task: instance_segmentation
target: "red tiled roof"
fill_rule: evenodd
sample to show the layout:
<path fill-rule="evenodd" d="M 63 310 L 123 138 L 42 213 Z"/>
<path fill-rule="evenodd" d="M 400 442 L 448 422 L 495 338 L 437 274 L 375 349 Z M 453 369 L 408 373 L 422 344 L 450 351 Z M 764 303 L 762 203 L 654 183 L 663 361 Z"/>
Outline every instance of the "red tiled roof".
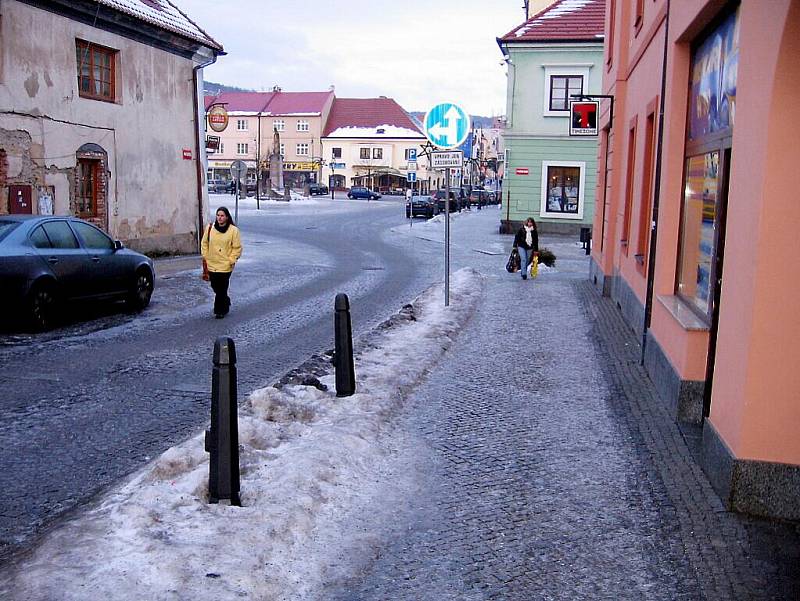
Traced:
<path fill-rule="evenodd" d="M 313 113 L 322 113 L 323 108 L 334 93 L 333 91 L 327 91 L 325 92 L 280 92 L 274 93 L 273 99 L 267 106 L 267 112 L 274 115 L 306 114 Z"/>
<path fill-rule="evenodd" d="M 604 36 L 605 0 L 559 0 L 543 10 L 501 38 L 500 41 L 507 43 L 557 41 L 586 41 L 601 42 Z"/>
<path fill-rule="evenodd" d="M 335 98 L 324 132 L 323 137 L 327 136 L 337 129 L 350 127 L 361 128 L 368 128 L 388 125 L 408 129 L 423 135 L 418 126 L 395 100 L 385 97 L 378 98 Z"/>
<path fill-rule="evenodd" d="M 229 112 L 239 111 L 244 112 L 261 112 L 267 115 L 321 114 L 328 99 L 333 95 L 333 91 L 319 92 L 281 92 L 223 92 L 215 96 L 205 96 L 204 100 L 206 110 L 213 103 L 224 103 Z"/>
<path fill-rule="evenodd" d="M 211 104 L 223 103 L 228 111 L 257 112 L 262 112 L 273 96 L 274 92 L 223 92 L 215 96 L 205 96 L 204 99 L 206 111 Z"/>

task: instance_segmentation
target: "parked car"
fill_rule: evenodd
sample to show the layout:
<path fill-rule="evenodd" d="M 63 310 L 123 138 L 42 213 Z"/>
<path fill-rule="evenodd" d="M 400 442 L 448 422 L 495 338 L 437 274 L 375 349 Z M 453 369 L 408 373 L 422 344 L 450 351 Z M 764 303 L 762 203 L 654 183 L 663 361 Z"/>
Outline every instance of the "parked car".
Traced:
<path fill-rule="evenodd" d="M 380 194 L 373 191 L 368 188 L 360 186 L 353 186 L 347 194 L 348 198 L 353 199 L 358 198 L 372 200 L 370 199 L 376 200 L 381 198 Z"/>
<path fill-rule="evenodd" d="M 406 202 L 406 218 L 410 218 L 412 216 L 423 216 L 430 218 L 439 213 L 435 199 L 429 196 L 414 196 L 411 203 Z"/>
<path fill-rule="evenodd" d="M 122 243 L 86 221 L 72 217 L 4 215 L 0 217 L 0 289 L 4 290 L 0 298 L 5 315 L 18 315 L 25 320 L 27 326 L 38 331 L 49 329 L 57 322 L 60 310 L 66 302 L 89 299 L 124 300 L 130 309 L 138 311 L 144 309 L 150 302 L 154 286 L 154 266 L 152 260 L 144 255 L 123 247 Z"/>
<path fill-rule="evenodd" d="M 313 196 L 314 195 L 326 195 L 329 193 L 329 189 L 327 185 L 319 183 L 311 183 L 309 186 L 309 194 Z"/>
<path fill-rule="evenodd" d="M 456 212 L 461 210 L 460 192 L 457 188 L 453 189 L 451 188 L 449 192 L 450 200 L 450 212 Z M 435 192 L 434 197 L 436 198 L 438 210 L 440 213 L 445 211 L 446 203 L 445 190 L 441 189 Z"/>
<path fill-rule="evenodd" d="M 209 193 L 223 193 L 227 191 L 227 187 L 228 185 L 226 181 L 222 179 L 209 179 L 207 182 L 207 188 Z"/>
<path fill-rule="evenodd" d="M 468 201 L 470 206 L 486 206 L 492 204 L 496 204 L 496 197 L 494 192 L 482 189 L 475 188 L 470 192 Z"/>

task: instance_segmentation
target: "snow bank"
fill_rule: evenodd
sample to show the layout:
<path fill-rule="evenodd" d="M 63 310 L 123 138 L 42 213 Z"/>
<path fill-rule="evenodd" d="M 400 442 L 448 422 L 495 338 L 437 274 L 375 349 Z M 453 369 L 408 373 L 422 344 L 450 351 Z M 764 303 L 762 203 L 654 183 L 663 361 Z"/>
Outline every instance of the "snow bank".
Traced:
<path fill-rule="evenodd" d="M 444 307 L 442 285 L 432 288 L 357 343 L 356 367 L 357 393 L 351 397 L 336 399 L 333 373 L 324 355 L 306 363 L 326 389 L 292 383 L 302 378 L 286 378 L 275 386 L 253 391 L 240 409 L 239 430 L 242 507 L 207 504 L 208 459 L 201 434 L 167 451 L 122 486 L 104 495 L 95 505 L 47 535 L 34 553 L 5 568 L 0 578 L 0 598 L 11 600 L 51 600 L 230 599 L 241 596 L 256 599 L 299 599 L 311 594 L 324 578 L 324 566 L 336 560 L 317 556 L 308 551 L 335 553 L 333 548 L 308 543 L 314 537 L 328 541 L 347 540 L 351 533 L 334 531 L 326 520 L 338 510 L 344 511 L 366 493 L 387 450 L 380 445 L 409 390 L 425 375 L 422 366 L 433 366 L 476 308 L 482 285 L 481 275 L 469 268 L 452 274 L 450 307 Z"/>

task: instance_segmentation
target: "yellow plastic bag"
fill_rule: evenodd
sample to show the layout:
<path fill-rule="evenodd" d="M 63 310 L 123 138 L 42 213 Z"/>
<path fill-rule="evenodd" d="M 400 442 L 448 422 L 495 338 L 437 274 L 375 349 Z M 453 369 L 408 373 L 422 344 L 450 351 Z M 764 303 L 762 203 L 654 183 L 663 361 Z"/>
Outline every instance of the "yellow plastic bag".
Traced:
<path fill-rule="evenodd" d="M 538 274 L 538 256 L 534 255 L 530 268 L 530 274 L 531 278 L 536 278 Z"/>

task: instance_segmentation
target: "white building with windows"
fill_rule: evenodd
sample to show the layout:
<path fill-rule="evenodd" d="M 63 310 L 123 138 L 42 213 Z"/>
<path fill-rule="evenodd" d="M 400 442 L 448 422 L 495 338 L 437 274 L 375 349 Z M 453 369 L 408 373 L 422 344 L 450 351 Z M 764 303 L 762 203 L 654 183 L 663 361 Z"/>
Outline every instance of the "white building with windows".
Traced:
<path fill-rule="evenodd" d="M 598 137 L 570 137 L 570 98 L 576 94 L 598 94 L 602 91 L 605 0 L 555 0 L 497 41 L 508 67 L 507 120 L 504 135 L 507 162 L 504 171 L 501 231 L 511 233 L 528 217 L 533 217 L 543 232 L 574 233 L 591 225 L 594 215 L 598 146 Z"/>
<path fill-rule="evenodd" d="M 384 193 L 399 192 L 408 187 L 407 178 L 410 157 L 419 152 L 426 139 L 419 126 L 394 99 L 382 97 L 363 99 L 335 98 L 322 138 L 323 153 L 327 166 L 323 173 L 327 175 L 328 185 L 336 189 L 345 189 L 355 186 L 366 186 Z M 417 163 L 417 188 L 424 192 L 432 188 L 425 158 L 419 156 Z"/>
<path fill-rule="evenodd" d="M 201 168 L 204 148 L 201 144 L 202 115 L 197 102 L 202 85 L 202 67 L 213 62 L 223 49 L 169 0 L 3 0 L 0 9 L 0 213 L 52 213 L 83 217 L 135 249 L 158 252 L 196 252 L 208 201 Z"/>
<path fill-rule="evenodd" d="M 284 160 L 283 182 L 295 188 L 301 188 L 305 183 L 320 181 L 323 158 L 321 138 L 325 122 L 329 115 L 334 98 L 333 90 L 322 92 L 285 92 L 277 87 L 268 92 L 223 92 L 215 96 L 205 96 L 205 106 L 207 111 L 215 105 L 222 105 L 228 113 L 228 126 L 221 132 L 207 131 L 220 138 L 220 148 L 208 156 L 208 179 L 230 179 L 230 165 L 235 160 L 242 160 L 249 165 L 248 179 L 253 182 L 259 178 L 264 181 L 269 165 L 269 156 L 273 150 L 275 131 L 279 133 L 280 143 L 279 150 Z"/>

